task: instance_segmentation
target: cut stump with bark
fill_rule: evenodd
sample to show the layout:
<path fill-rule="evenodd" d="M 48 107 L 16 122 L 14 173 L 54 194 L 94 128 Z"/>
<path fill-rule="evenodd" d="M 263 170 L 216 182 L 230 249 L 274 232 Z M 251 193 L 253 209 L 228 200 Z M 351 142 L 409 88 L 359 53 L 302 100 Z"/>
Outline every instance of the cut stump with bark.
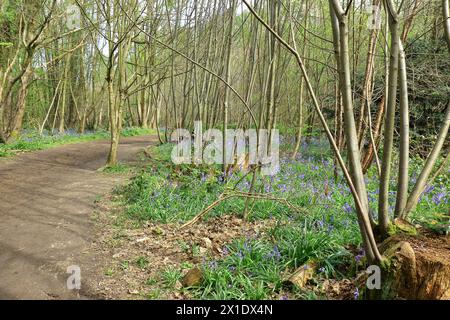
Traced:
<path fill-rule="evenodd" d="M 422 300 L 450 300 L 450 238 L 447 236 L 438 236 L 430 234 L 416 236 L 398 235 L 387 239 L 381 246 L 381 250 L 388 261 L 386 270 L 382 279 L 382 286 L 383 298 L 392 298 Z"/>

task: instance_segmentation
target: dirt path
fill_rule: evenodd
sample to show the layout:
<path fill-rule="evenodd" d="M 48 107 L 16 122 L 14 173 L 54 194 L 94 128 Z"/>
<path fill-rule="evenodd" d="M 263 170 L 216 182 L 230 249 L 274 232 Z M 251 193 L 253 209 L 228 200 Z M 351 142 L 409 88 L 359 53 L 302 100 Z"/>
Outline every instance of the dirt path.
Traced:
<path fill-rule="evenodd" d="M 0 299 L 44 299 L 89 298 L 67 289 L 67 266 L 78 265 L 81 270 L 82 284 L 90 281 L 83 281 L 83 271 L 92 268 L 95 257 L 90 257 L 86 250 L 95 235 L 91 216 L 96 198 L 110 191 L 114 185 L 122 181 L 123 177 L 98 173 L 97 169 L 103 166 L 106 160 L 109 145 L 108 141 L 96 141 L 87 143 L 73 144 L 42 151 L 18 155 L 14 159 L 0 160 Z M 122 138 L 119 150 L 119 161 L 128 162 L 135 160 L 138 152 L 155 141 L 153 137 Z M 87 287 L 80 292 L 89 291 Z"/>

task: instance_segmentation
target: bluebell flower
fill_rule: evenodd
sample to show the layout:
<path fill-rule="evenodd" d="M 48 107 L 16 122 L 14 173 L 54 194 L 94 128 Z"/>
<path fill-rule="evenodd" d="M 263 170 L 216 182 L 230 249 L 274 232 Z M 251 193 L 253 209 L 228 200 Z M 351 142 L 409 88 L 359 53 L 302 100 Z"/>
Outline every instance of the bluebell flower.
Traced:
<path fill-rule="evenodd" d="M 217 269 L 218 265 L 217 261 L 214 260 L 210 262 L 209 265 L 210 269 L 214 270 Z"/>
<path fill-rule="evenodd" d="M 334 230 L 334 226 L 330 224 L 329 226 L 328 224 L 328 233 L 330 233 Z"/>
<path fill-rule="evenodd" d="M 275 245 L 270 255 L 272 257 L 276 259 L 277 260 L 279 260 L 281 258 L 281 254 L 277 245 Z"/>
<path fill-rule="evenodd" d="M 360 295 L 359 290 L 357 287 L 356 290 L 354 292 L 354 299 L 357 300 L 358 300 Z"/>
<path fill-rule="evenodd" d="M 324 218 L 321 219 L 323 220 L 319 220 L 318 223 L 319 228 L 322 229 L 324 226 Z"/>
<path fill-rule="evenodd" d="M 447 195 L 443 192 L 441 192 L 433 196 L 433 199 L 432 199 L 435 205 L 440 205 L 444 200 L 446 196 Z"/>
<path fill-rule="evenodd" d="M 428 194 L 432 192 L 435 188 L 434 186 L 429 186 L 425 189 L 424 194 Z"/>
<path fill-rule="evenodd" d="M 358 252 L 360 253 L 356 256 L 355 257 L 356 262 L 360 262 L 365 256 L 365 251 L 366 250 L 362 249 Z"/>
<path fill-rule="evenodd" d="M 353 212 L 353 208 L 350 204 L 346 203 L 345 203 L 343 207 L 344 211 L 348 213 L 352 213 Z"/>

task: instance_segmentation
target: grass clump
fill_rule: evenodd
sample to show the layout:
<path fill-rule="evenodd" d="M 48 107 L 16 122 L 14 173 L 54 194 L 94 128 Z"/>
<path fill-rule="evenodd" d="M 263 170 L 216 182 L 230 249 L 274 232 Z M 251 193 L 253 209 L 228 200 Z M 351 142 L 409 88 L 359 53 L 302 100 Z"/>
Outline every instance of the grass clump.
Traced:
<path fill-rule="evenodd" d="M 107 166 L 100 169 L 101 172 L 109 174 L 118 174 L 130 172 L 133 169 L 129 166 L 121 163 L 116 164 L 118 165 L 111 166 Z"/>

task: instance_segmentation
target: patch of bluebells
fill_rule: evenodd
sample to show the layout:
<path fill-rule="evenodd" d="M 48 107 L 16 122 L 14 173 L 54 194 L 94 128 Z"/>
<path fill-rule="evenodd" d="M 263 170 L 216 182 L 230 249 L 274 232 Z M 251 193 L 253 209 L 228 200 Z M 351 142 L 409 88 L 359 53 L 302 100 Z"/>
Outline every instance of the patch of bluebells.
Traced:
<path fill-rule="evenodd" d="M 440 193 L 435 194 L 432 199 L 435 205 L 439 205 L 445 201 L 447 197 L 447 194 L 443 192 L 438 192 Z"/>
<path fill-rule="evenodd" d="M 352 206 L 348 203 L 345 203 L 343 207 L 344 211 L 347 213 L 353 213 L 353 211 L 354 211 Z"/>
<path fill-rule="evenodd" d="M 301 205 L 311 211 L 311 220 L 307 221 L 308 225 L 313 227 L 312 231 L 334 239 L 338 242 L 342 239 L 354 241 L 356 245 L 360 245 L 360 239 L 354 239 L 354 234 L 360 235 L 352 197 L 350 189 L 342 179 L 334 180 L 333 173 L 334 165 L 333 161 L 323 156 L 311 155 L 307 152 L 298 154 L 295 160 L 286 157 L 281 160 L 281 172 L 274 177 L 258 177 L 256 188 L 257 192 L 274 193 L 274 196 L 286 197 L 286 193 L 292 203 L 296 204 L 297 199 L 301 199 Z M 242 266 L 240 262 L 246 258 L 253 258 L 253 253 L 258 253 L 260 247 L 252 247 L 253 242 L 248 239 L 237 247 L 223 247 L 222 252 L 222 258 L 226 263 L 224 267 L 232 273 Z M 269 260 L 273 265 L 278 267 L 284 264 L 284 257 L 285 249 L 282 243 L 274 244 L 271 241 L 262 254 L 263 260 Z M 445 188 L 433 186 L 427 188 L 422 197 L 431 205 L 441 205 L 448 202 L 448 193 Z M 365 179 L 371 207 L 376 207 L 379 193 L 378 184 L 378 178 L 376 174 L 370 174 Z M 242 180 L 238 187 L 239 190 L 248 191 L 252 175 Z M 364 250 L 360 250 L 353 258 L 356 264 L 363 263 L 366 256 Z M 317 147 L 318 141 L 313 139 L 310 144 L 304 143 L 304 148 Z M 390 203 L 395 203 L 396 192 L 389 191 Z M 295 215 L 296 219 L 287 219 L 291 224 L 304 222 Z M 357 287 L 353 293 L 355 301 L 360 298 L 360 293 Z M 266 216 L 278 218 L 276 212 L 270 210 Z M 326 273 L 330 270 L 322 267 L 317 272 Z M 202 174 L 200 177 L 201 183 L 205 183 L 206 175 Z M 224 176 L 218 176 L 218 182 L 224 184 Z M 217 262 L 211 264 L 211 269 L 217 268 Z M 245 270 L 246 274 L 253 275 L 249 270 Z M 324 191 L 327 185 L 328 194 Z M 279 245 L 282 249 L 280 253 Z M 374 212 L 376 218 L 376 210 Z"/>
<path fill-rule="evenodd" d="M 281 259 L 281 254 L 277 245 L 274 245 L 273 249 L 272 250 L 267 256 L 267 258 L 272 259 L 274 259 L 278 261 Z"/>
<path fill-rule="evenodd" d="M 422 204 L 433 205 L 437 207 L 441 206 L 441 205 L 445 204 L 445 205 L 449 203 L 449 196 L 448 198 L 449 191 L 447 187 L 445 186 L 438 187 L 434 186 L 428 186 L 420 196 L 419 199 L 419 204 Z"/>

